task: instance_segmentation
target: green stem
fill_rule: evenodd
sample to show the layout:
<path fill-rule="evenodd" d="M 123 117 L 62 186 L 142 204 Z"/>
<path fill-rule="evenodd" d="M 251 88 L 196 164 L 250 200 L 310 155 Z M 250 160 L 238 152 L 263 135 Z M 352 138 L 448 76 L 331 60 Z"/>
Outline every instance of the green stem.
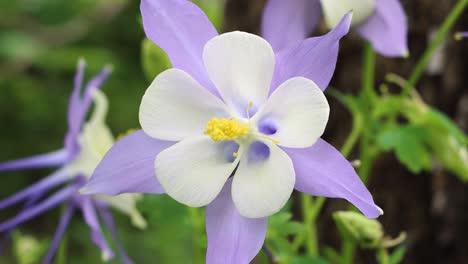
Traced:
<path fill-rule="evenodd" d="M 370 43 L 366 43 L 364 50 L 363 62 L 362 91 L 363 95 L 367 98 L 364 99 L 371 105 L 377 100 L 377 95 L 374 88 L 375 79 L 374 75 L 375 69 L 375 62 L 376 56 L 374 51 Z"/>
<path fill-rule="evenodd" d="M 189 213 L 193 227 L 192 242 L 193 246 L 194 262 L 196 264 L 200 264 L 204 263 L 205 259 L 204 258 L 204 254 L 199 242 L 201 237 L 203 236 L 204 230 L 204 221 L 203 217 L 200 213 L 200 211 L 196 208 L 189 207 Z"/>
<path fill-rule="evenodd" d="M 342 264 L 353 264 L 356 247 L 356 245 L 354 241 L 350 240 L 344 240 L 342 244 Z"/>
<path fill-rule="evenodd" d="M 363 126 L 367 128 L 362 131 L 360 150 L 360 160 L 362 165 L 359 170 L 359 174 L 364 183 L 367 183 L 368 177 L 370 170 L 372 160 L 370 150 L 369 148 L 371 143 L 370 133 L 373 121 L 370 112 L 377 100 L 377 95 L 374 88 L 375 76 L 375 54 L 370 43 L 367 43 L 364 49 L 363 63 L 362 90 L 360 95 L 360 99 L 362 103 Z M 364 176 L 361 172 L 365 172 Z"/>
<path fill-rule="evenodd" d="M 353 115 L 353 120 L 352 129 L 341 149 L 341 154 L 342 152 L 343 156 L 348 157 L 356 144 L 362 132 L 363 124 L 363 120 L 362 116 L 358 113 L 354 114 Z"/>
<path fill-rule="evenodd" d="M 318 254 L 318 242 L 317 231 L 315 221 L 316 223 L 316 216 L 312 210 L 314 202 L 312 197 L 307 194 L 303 193 L 301 195 L 302 209 L 304 220 L 306 224 L 306 250 L 308 255 L 315 256 Z"/>
<path fill-rule="evenodd" d="M 59 246 L 56 258 L 56 264 L 66 264 L 67 262 L 66 256 L 67 254 L 67 250 L 68 238 L 66 233 L 65 233 Z"/>
<path fill-rule="evenodd" d="M 427 48 L 418 62 L 410 75 L 409 79 L 408 84 L 404 89 L 402 93 L 403 97 L 404 96 L 408 95 L 411 90 L 417 83 L 419 81 L 432 57 L 437 49 L 446 38 L 448 33 L 452 28 L 467 6 L 468 4 L 468 0 L 459 0 L 458 2 L 447 17 L 437 33 Z"/>
<path fill-rule="evenodd" d="M 389 256 L 387 250 L 384 248 L 379 248 L 377 252 L 377 259 L 379 264 L 389 264 Z"/>

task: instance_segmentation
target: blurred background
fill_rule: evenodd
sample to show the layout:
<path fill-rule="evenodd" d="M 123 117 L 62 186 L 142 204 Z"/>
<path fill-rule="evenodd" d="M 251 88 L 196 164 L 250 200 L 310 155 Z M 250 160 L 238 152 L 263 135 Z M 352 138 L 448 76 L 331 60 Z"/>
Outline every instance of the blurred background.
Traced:
<path fill-rule="evenodd" d="M 121 0 L 20 0 L 14 1 L 0 0 L 0 161 L 8 160 L 46 152 L 61 148 L 66 130 L 66 110 L 78 58 L 85 58 L 88 65 L 86 77 L 94 76 L 104 65 L 113 64 L 113 73 L 103 88 L 110 101 L 108 122 L 115 135 L 139 126 L 137 116 L 141 97 L 154 76 L 166 66 L 165 60 L 151 42 L 145 41 L 139 14 L 139 1 Z M 406 167 L 393 152 L 389 151 L 378 157 L 372 170 L 369 187 L 377 204 L 386 211 L 380 219 L 387 233 L 395 238 L 403 230 L 408 233 L 406 263 L 468 263 L 468 185 L 463 183 L 463 176 L 452 174 L 435 161 L 429 170 L 416 170 Z M 144 232 L 133 228 L 127 218 L 116 213 L 119 233 L 129 254 L 136 263 L 193 263 L 193 255 L 206 245 L 206 238 L 193 230 L 203 228 L 203 223 L 191 223 L 189 210 L 164 196 L 148 196 L 138 205 L 150 224 Z M 468 39 L 456 42 L 451 33 L 416 88 L 425 102 L 444 113 L 466 134 L 468 127 Z M 402 0 L 409 20 L 410 57 L 406 59 L 389 59 L 377 56 L 376 73 L 376 84 L 384 82 L 385 74 L 391 72 L 406 77 L 426 47 L 429 40 L 457 1 L 417 0 Z M 42 255 L 51 239 L 59 218 L 60 208 L 22 225 L 14 234 L 12 243 L 0 254 L 0 263 L 39 263 L 38 259 L 25 260 L 23 254 Z M 240 30 L 258 33 L 264 0 L 230 0 L 226 2 L 213 0 L 198 0 L 197 2 L 208 14 L 220 31 Z M 363 40 L 352 33 L 342 41 L 336 74 L 332 82 L 334 88 L 344 93 L 355 94 L 360 88 L 361 68 L 355 66 L 361 63 Z M 67 263 L 101 263 L 100 253 L 90 242 L 88 230 L 80 217 L 75 217 L 67 233 L 61 252 L 66 255 Z M 351 118 L 349 112 L 330 96 L 332 115 L 324 137 L 336 147 L 341 146 L 351 129 Z M 346 208 L 347 202 L 329 199 L 319 220 L 319 240 L 328 246 L 339 247 L 339 238 L 330 213 Z M 49 170 L 33 170 L 19 173 L 8 172 L 1 175 L 0 198 L 7 196 L 48 174 Z M 31 235 L 40 245 L 29 252 L 19 245 Z M 375 263 L 374 256 L 365 250 L 358 253 L 358 263 Z M 468 30 L 468 16 L 463 15 L 454 28 L 459 31 Z M 0 220 L 4 220 L 15 213 L 18 207 L 0 212 Z M 326 33 L 325 26 L 320 26 L 315 35 Z M 297 203 L 292 202 L 292 212 L 296 211 Z M 357 158 L 357 152 L 350 155 L 350 160 Z M 294 218 L 300 218 L 300 213 L 294 213 Z M 110 263 L 121 263 L 117 260 Z"/>

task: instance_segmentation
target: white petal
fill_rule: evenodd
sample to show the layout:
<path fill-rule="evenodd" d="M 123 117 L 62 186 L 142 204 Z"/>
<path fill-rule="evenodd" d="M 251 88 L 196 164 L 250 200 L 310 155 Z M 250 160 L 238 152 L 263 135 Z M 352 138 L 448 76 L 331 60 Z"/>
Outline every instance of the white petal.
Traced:
<path fill-rule="evenodd" d="M 356 25 L 361 23 L 371 16 L 375 9 L 375 0 L 321 0 L 322 7 L 326 22 L 329 28 L 334 28 L 339 22 L 344 15 L 350 11 L 353 11 L 353 16 L 352 25 Z"/>
<path fill-rule="evenodd" d="M 238 157 L 235 161 L 232 154 L 238 150 L 232 146 L 233 142 L 215 142 L 208 137 L 203 136 L 198 138 L 184 140 L 161 152 L 156 158 L 155 162 L 156 176 L 166 192 L 170 196 L 181 203 L 194 207 L 198 207 L 206 205 L 216 198 L 228 178 L 234 170 L 238 162 Z"/>
<path fill-rule="evenodd" d="M 318 86 L 311 80 L 301 77 L 296 77 L 288 80 L 279 86 L 272 94 L 265 105 L 259 109 L 258 113 L 253 118 L 254 122 L 257 122 L 261 133 L 263 125 L 275 126 L 272 133 L 266 135 L 279 141 L 279 145 L 294 148 L 303 148 L 312 146 L 323 133 L 327 123 L 329 115 L 329 106 L 325 96 Z"/>
<path fill-rule="evenodd" d="M 218 36 L 210 40 L 205 46 L 203 54 L 203 58 L 208 74 L 227 104 L 241 114 L 245 113 L 249 102 L 253 102 L 257 106 L 263 103 L 267 97 L 275 65 L 275 56 L 272 48 L 268 42 L 260 37 L 249 33 L 241 32 L 230 32 Z"/>
<path fill-rule="evenodd" d="M 225 117 L 229 116 L 224 103 L 209 92 L 199 84 L 189 75 L 183 71 L 176 69 L 170 69 L 158 75 L 147 90 L 141 101 L 139 117 L 140 123 L 145 133 L 152 137 L 163 140 L 174 141 L 178 141 L 189 136 L 198 136 L 203 134 L 207 122 L 214 117 Z"/>
<path fill-rule="evenodd" d="M 285 204 L 289 198 L 294 188 L 295 180 L 295 174 L 292 161 L 286 153 L 274 144 L 267 142 L 254 142 L 249 148 L 242 157 L 237 170 L 234 176 L 232 187 L 232 197 L 237 209 L 242 216 L 249 218 L 259 218 L 271 215 L 279 211 Z"/>

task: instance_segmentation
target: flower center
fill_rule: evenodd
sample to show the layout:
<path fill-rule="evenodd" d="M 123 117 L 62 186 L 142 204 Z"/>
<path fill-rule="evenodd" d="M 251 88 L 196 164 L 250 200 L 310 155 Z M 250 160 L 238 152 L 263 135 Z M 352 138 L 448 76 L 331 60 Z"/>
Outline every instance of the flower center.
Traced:
<path fill-rule="evenodd" d="M 234 140 L 240 137 L 245 136 L 249 134 L 249 125 L 240 122 L 240 121 L 230 118 L 213 118 L 207 123 L 206 127 L 205 134 L 210 136 L 213 141 L 218 142 L 224 140 Z"/>

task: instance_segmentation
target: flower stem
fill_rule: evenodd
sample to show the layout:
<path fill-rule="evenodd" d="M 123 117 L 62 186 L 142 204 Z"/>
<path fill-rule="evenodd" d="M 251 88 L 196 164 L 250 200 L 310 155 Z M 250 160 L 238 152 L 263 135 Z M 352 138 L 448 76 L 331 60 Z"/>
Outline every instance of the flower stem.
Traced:
<path fill-rule="evenodd" d="M 376 56 L 374 51 L 370 43 L 366 43 L 364 50 L 363 60 L 362 93 L 365 98 L 365 101 L 368 102 L 368 106 L 376 102 L 377 98 L 377 95 L 374 88 L 375 78 L 374 74 L 375 72 L 375 64 Z"/>
<path fill-rule="evenodd" d="M 373 107 L 377 100 L 377 95 L 374 88 L 375 76 L 375 61 L 376 57 L 374 52 L 370 43 L 366 43 L 364 50 L 363 63 L 362 88 L 360 95 L 362 116 L 363 127 L 369 128 L 363 130 L 362 133 L 360 147 L 360 160 L 362 165 L 359 170 L 359 174 L 364 183 L 367 183 L 372 160 L 370 149 L 371 140 L 370 135 L 370 130 L 372 127 L 373 120 L 370 114 Z"/>
<path fill-rule="evenodd" d="M 313 201 L 314 198 L 306 194 L 302 193 L 301 198 L 302 210 L 304 219 L 304 223 L 306 223 L 306 238 L 307 236 L 306 245 L 306 250 L 308 255 L 315 256 L 318 254 L 317 235 L 315 222 L 315 218 L 312 211 Z"/>
<path fill-rule="evenodd" d="M 437 33 L 419 60 L 409 77 L 408 85 L 404 87 L 402 94 L 404 96 L 408 95 L 411 90 L 417 83 L 419 81 L 432 57 L 437 49 L 446 38 L 448 33 L 452 28 L 467 6 L 468 4 L 468 0 L 459 0 L 458 2 L 447 17 Z"/>
<path fill-rule="evenodd" d="M 67 250 L 68 238 L 66 233 L 65 233 L 59 246 L 57 254 L 55 263 L 58 264 L 66 264 L 67 262 Z"/>
<path fill-rule="evenodd" d="M 377 259 L 379 264 L 390 264 L 389 255 L 386 249 L 384 248 L 379 248 L 377 251 Z"/>
<path fill-rule="evenodd" d="M 198 208 L 189 207 L 189 213 L 191 221 L 193 228 L 192 236 L 193 254 L 194 264 L 203 264 L 205 260 L 203 251 L 201 247 L 200 246 L 200 240 L 203 236 L 204 230 L 204 220 Z"/>
<path fill-rule="evenodd" d="M 353 264 L 354 262 L 354 258 L 356 246 L 356 243 L 353 241 L 349 239 L 344 239 L 342 245 L 342 264 Z"/>

